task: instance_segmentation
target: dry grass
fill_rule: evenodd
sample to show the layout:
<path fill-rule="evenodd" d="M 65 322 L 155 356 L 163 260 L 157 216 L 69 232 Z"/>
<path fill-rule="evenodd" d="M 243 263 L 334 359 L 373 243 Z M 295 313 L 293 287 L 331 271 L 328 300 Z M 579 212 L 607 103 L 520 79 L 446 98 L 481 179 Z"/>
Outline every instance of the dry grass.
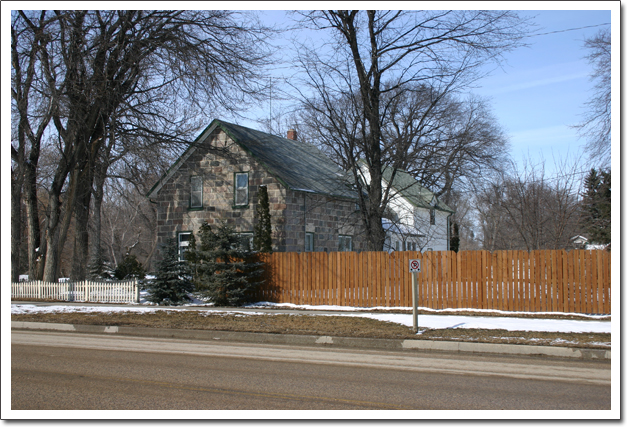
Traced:
<path fill-rule="evenodd" d="M 424 329 L 420 335 L 413 334 L 412 328 L 398 324 L 366 318 L 346 316 L 325 316 L 294 312 L 299 314 L 241 314 L 178 310 L 156 310 L 143 314 L 130 312 L 112 313 L 53 313 L 11 314 L 11 321 L 45 322 L 90 325 L 126 326 L 157 328 L 208 330 L 307 335 L 372 338 L 401 339 L 418 339 L 522 344 L 563 346 L 585 348 L 603 348 L 607 349 L 611 347 L 611 334 L 603 333 L 558 333 L 471 329 Z"/>

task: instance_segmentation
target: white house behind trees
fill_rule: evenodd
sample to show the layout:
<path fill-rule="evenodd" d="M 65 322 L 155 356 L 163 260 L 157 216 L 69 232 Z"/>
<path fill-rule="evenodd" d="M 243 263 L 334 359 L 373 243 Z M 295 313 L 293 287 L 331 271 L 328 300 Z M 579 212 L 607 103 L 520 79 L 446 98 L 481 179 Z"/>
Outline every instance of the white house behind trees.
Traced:
<path fill-rule="evenodd" d="M 442 202 L 429 190 L 421 185 L 415 178 L 405 171 L 398 169 L 394 175 L 385 217 L 382 222 L 386 233 L 384 250 L 389 252 L 406 250 L 427 251 L 443 251 L 450 250 L 450 216 L 455 212 Z M 387 189 L 392 178 L 392 171 L 390 167 L 383 169 L 383 192 Z M 369 184 L 370 178 L 367 169 L 364 167 L 360 170 L 364 180 Z"/>

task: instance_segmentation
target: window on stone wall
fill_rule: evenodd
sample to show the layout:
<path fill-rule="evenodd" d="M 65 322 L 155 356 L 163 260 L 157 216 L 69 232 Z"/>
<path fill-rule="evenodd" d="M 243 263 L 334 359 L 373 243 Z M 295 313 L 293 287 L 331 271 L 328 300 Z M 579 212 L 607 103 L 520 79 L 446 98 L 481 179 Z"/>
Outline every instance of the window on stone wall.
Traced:
<path fill-rule="evenodd" d="M 340 235 L 338 241 L 339 239 L 338 246 L 338 251 L 352 251 L 352 236 Z"/>
<path fill-rule="evenodd" d="M 192 176 L 190 179 L 191 184 L 191 188 L 190 207 L 193 208 L 198 208 L 203 206 L 203 182 L 201 176 Z"/>
<path fill-rule="evenodd" d="M 249 250 L 253 250 L 253 240 L 254 236 L 253 232 L 244 232 L 238 234 L 240 240 L 240 244 L 242 248 Z"/>
<path fill-rule="evenodd" d="M 182 261 L 185 259 L 185 253 L 189 248 L 192 233 L 190 232 L 180 232 L 178 235 L 178 250 L 179 260 Z"/>
<path fill-rule="evenodd" d="M 248 205 L 248 197 L 249 193 L 248 182 L 248 173 L 235 173 L 234 186 L 234 206 L 244 206 Z"/>
<path fill-rule="evenodd" d="M 312 252 L 314 249 L 314 233 L 309 232 L 305 232 L 305 246 L 304 250 L 307 252 Z"/>

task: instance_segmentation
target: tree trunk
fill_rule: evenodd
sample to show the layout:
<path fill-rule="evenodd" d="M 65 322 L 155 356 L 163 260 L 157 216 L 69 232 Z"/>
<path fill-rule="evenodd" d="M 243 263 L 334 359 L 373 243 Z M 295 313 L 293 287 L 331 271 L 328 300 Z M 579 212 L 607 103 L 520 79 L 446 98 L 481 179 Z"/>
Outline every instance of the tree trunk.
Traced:
<path fill-rule="evenodd" d="M 71 276 L 72 280 L 85 280 L 87 273 L 87 267 L 89 256 L 89 234 L 88 227 L 90 213 L 91 193 L 91 188 L 93 180 L 89 178 L 94 176 L 89 171 L 89 165 L 80 175 L 78 187 L 79 187 L 78 195 L 75 201 L 74 210 L 75 226 L 74 245 L 74 249 L 72 261 Z"/>
<path fill-rule="evenodd" d="M 24 185 L 26 204 L 28 231 L 28 269 L 29 279 L 33 280 L 37 280 L 41 279 L 40 272 L 37 264 L 43 262 L 43 254 L 41 246 L 41 237 L 39 213 L 37 203 L 36 164 L 29 163 L 26 168 L 25 177 L 25 187 Z"/>
<path fill-rule="evenodd" d="M 11 184 L 11 281 L 16 283 L 19 279 L 19 276 L 21 269 L 20 251 L 22 243 L 22 225 L 21 221 L 22 217 L 22 199 L 23 173 L 21 173 L 21 168 L 18 166 L 14 172 L 12 169 Z"/>
<path fill-rule="evenodd" d="M 45 263 L 43 271 L 43 281 L 55 282 L 59 279 L 60 263 L 60 252 L 64 245 L 72 216 L 72 207 L 76 194 L 77 183 L 75 174 L 70 174 L 70 180 L 65 199 L 62 204 L 66 207 L 62 210 L 61 192 L 63 183 L 67 175 L 63 169 L 60 169 L 57 174 L 49 192 L 49 205 L 45 239 Z"/>
<path fill-rule="evenodd" d="M 104 193 L 103 189 L 104 183 L 104 173 L 101 177 L 98 172 L 95 180 L 95 184 L 93 197 L 94 205 L 92 214 L 93 226 L 93 230 L 91 242 L 90 254 L 89 258 L 90 262 L 97 259 L 102 253 L 101 248 L 102 218 L 102 205 Z"/>

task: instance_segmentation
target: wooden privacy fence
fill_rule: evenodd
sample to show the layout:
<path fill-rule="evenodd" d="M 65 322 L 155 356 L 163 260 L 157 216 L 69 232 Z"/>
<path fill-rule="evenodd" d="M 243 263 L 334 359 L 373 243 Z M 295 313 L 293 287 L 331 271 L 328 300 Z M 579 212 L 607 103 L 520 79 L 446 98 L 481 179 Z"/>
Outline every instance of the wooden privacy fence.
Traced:
<path fill-rule="evenodd" d="M 55 282 L 34 281 L 18 282 L 12 282 L 11 287 L 11 299 L 44 299 L 64 301 L 99 302 L 119 303 L 134 302 L 139 302 L 139 284 L 137 279 L 122 281 L 99 281 Z"/>
<path fill-rule="evenodd" d="M 418 306 L 435 309 L 465 308 L 536 312 L 564 312 L 602 314 L 611 314 L 610 252 L 597 250 L 591 251 L 540 250 L 536 251 L 512 251 L 412 252 L 321 252 L 261 254 L 262 259 L 266 264 L 266 282 L 253 294 L 256 300 L 283 303 L 364 307 L 411 307 L 411 278 L 408 265 L 410 259 L 421 259 L 421 271 L 418 275 Z"/>

